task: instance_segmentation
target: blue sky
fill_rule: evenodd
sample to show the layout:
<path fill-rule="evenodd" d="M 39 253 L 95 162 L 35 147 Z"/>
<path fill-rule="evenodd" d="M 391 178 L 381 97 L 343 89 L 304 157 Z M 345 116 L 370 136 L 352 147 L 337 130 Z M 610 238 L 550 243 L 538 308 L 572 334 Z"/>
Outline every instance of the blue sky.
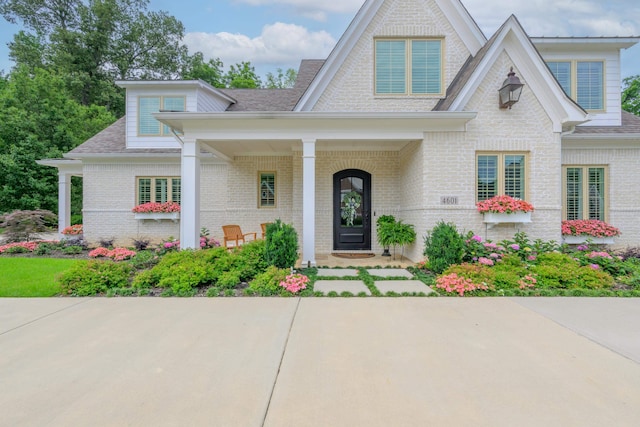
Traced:
<path fill-rule="evenodd" d="M 226 66 L 245 60 L 251 61 L 260 75 L 282 68 L 296 68 L 302 58 L 326 58 L 363 2 L 362 0 L 171 0 L 150 0 L 150 10 L 166 10 L 184 23 L 186 30 L 185 42 L 192 51 L 201 50 L 207 57 L 219 57 Z M 465 6 L 488 38 L 511 14 L 515 14 L 530 36 L 629 36 L 640 35 L 640 2 L 634 0 L 533 0 L 510 2 L 491 0 L 462 0 Z M 7 44 L 19 28 L 0 19 L 0 70 L 8 71 L 12 65 L 8 58 Z M 623 52 L 622 77 L 640 74 L 640 45 Z"/>

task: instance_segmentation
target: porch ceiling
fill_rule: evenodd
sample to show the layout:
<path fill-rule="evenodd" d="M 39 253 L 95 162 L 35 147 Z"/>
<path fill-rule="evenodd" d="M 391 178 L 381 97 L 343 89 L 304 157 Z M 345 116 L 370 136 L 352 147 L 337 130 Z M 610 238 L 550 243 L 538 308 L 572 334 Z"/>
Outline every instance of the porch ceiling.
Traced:
<path fill-rule="evenodd" d="M 221 157 L 230 159 L 237 156 L 258 155 L 272 156 L 281 155 L 290 155 L 295 151 L 302 151 L 302 142 L 299 140 L 235 140 L 231 141 L 201 140 L 202 148 L 215 154 Z M 399 151 L 412 140 L 316 140 L 316 151 Z"/>
<path fill-rule="evenodd" d="M 355 112 L 269 112 L 265 113 L 243 112 L 205 113 L 174 112 L 170 113 L 157 113 L 153 116 L 163 123 L 182 133 L 183 140 L 199 140 L 204 148 L 223 158 L 230 159 L 235 156 L 252 154 L 275 155 L 289 154 L 293 151 L 301 149 L 301 140 L 315 140 L 317 151 L 397 151 L 412 141 L 423 140 L 425 132 L 446 131 L 462 132 L 466 130 L 466 124 L 477 116 L 475 112 L 413 112 L 403 113 Z"/>

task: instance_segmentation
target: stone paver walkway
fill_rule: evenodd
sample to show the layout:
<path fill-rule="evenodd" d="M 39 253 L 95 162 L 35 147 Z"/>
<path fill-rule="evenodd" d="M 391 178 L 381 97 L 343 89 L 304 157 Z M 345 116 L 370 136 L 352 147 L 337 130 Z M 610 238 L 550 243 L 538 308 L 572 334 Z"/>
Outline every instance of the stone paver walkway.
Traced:
<path fill-rule="evenodd" d="M 419 293 L 428 294 L 434 292 L 429 286 L 418 280 L 385 280 L 383 281 L 375 281 L 374 284 L 377 289 L 385 296 L 389 291 L 398 294 L 406 293 L 415 294 L 421 294 Z"/>
<path fill-rule="evenodd" d="M 383 296 L 389 293 L 401 294 L 406 293 L 419 295 L 432 293 L 434 291 L 419 280 L 377 280 L 373 283 Z M 316 280 L 314 287 L 315 291 L 327 295 L 331 292 L 335 292 L 339 295 L 343 292 L 349 292 L 356 296 L 363 291 L 368 295 L 372 295 L 368 287 L 360 280 L 343 280 L 333 279 L 321 280 Z M 412 279 L 413 275 L 405 269 L 401 268 L 372 268 L 366 270 L 370 276 L 380 278 L 403 278 Z M 318 268 L 318 278 L 327 277 L 358 277 L 358 270 L 354 269 L 325 268 Z"/>
<path fill-rule="evenodd" d="M 371 295 L 371 292 L 363 282 L 359 280 L 317 280 L 314 285 L 314 290 L 317 292 L 322 292 L 325 296 L 331 292 L 335 292 L 339 295 L 343 292 L 349 292 L 355 295 L 357 295 L 362 292 L 366 293 L 367 295 Z"/>

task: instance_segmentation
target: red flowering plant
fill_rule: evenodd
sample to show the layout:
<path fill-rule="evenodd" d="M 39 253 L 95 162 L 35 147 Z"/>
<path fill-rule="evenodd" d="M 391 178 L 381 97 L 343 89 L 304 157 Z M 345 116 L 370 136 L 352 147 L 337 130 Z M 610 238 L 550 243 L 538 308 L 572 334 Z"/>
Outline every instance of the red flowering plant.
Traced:
<path fill-rule="evenodd" d="M 507 214 L 519 212 L 530 212 L 534 210 L 533 205 L 523 200 L 506 195 L 497 195 L 476 204 L 477 210 L 481 213 L 485 213 L 489 212 L 496 213 L 507 213 Z"/>
<path fill-rule="evenodd" d="M 566 220 L 562 222 L 562 235 L 576 236 L 580 236 L 582 235 L 600 238 L 601 237 L 611 237 L 618 236 L 620 233 L 619 229 L 603 221 L 597 220 Z"/>
<path fill-rule="evenodd" d="M 165 213 L 180 212 L 180 204 L 173 202 L 166 202 L 162 203 L 154 202 L 149 202 L 135 206 L 132 210 L 135 213 Z"/>
<path fill-rule="evenodd" d="M 68 226 L 63 229 L 61 233 L 65 235 L 78 235 L 83 234 L 83 228 L 82 224 L 78 224 L 74 225 Z"/>

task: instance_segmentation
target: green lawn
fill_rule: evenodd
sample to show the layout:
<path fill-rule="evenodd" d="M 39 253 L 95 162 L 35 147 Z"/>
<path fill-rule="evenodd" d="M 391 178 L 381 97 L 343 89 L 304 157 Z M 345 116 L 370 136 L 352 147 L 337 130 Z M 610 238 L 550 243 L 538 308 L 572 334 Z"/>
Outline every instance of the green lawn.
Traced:
<path fill-rule="evenodd" d="M 72 259 L 40 258 L 5 257 L 0 257 L 0 297 L 48 297 L 56 295 L 60 293 L 60 288 L 54 281 L 56 275 L 61 272 L 69 268 L 75 263 L 80 261 Z"/>

